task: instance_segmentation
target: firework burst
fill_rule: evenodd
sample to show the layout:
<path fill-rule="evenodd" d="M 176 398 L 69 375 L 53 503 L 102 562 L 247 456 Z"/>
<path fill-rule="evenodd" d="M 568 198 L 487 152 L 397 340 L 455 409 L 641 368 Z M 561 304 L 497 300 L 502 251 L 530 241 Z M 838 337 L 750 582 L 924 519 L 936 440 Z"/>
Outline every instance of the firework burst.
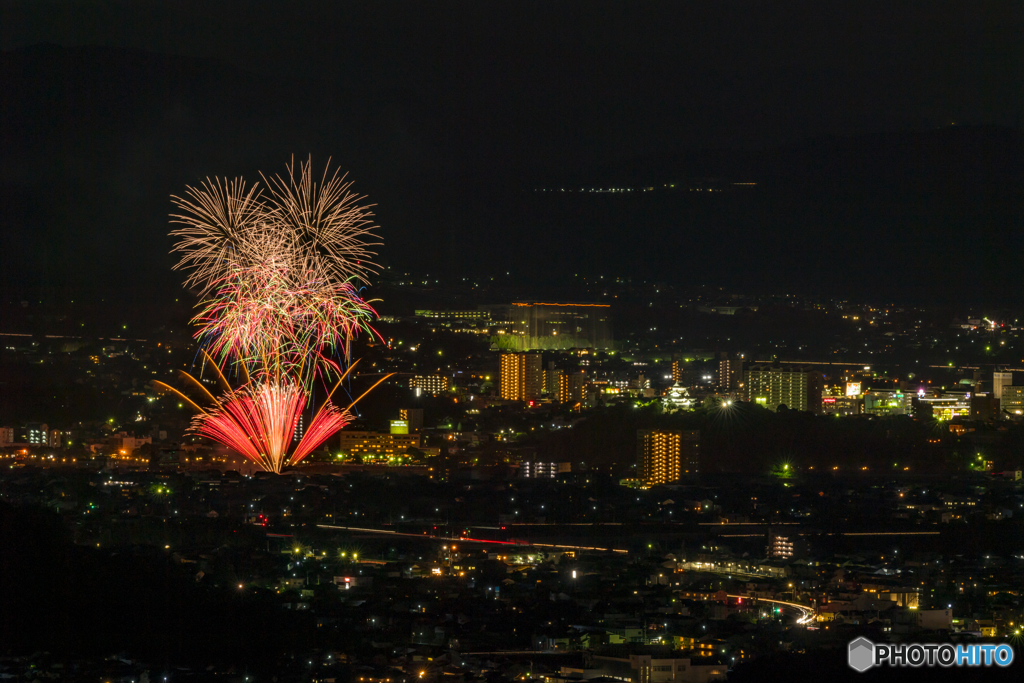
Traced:
<path fill-rule="evenodd" d="M 203 303 L 201 311 L 192 322 L 198 326 L 196 337 L 223 365 L 230 362 L 244 364 L 246 374 L 255 376 L 293 374 L 301 386 L 308 388 L 319 369 L 339 371 L 334 356 L 348 362 L 351 341 L 362 332 L 374 333 L 370 323 L 376 316 L 372 306 L 361 298 L 351 282 L 333 282 L 321 279 L 310 279 L 296 284 L 296 278 L 283 269 L 265 266 L 240 270 L 225 280 L 215 296 Z"/>
<path fill-rule="evenodd" d="M 296 267 L 307 267 L 317 263 L 345 278 L 368 283 L 368 278 L 378 267 L 370 260 L 376 255 L 371 247 L 380 246 L 375 230 L 369 206 L 358 204 L 364 197 L 351 192 L 352 183 L 336 171 L 330 175 L 326 166 L 319 183 L 314 179 L 311 160 L 299 165 L 297 174 L 294 160 L 289 164 L 287 177 L 265 178 L 274 206 L 274 217 L 283 230 L 294 236 L 293 253 Z"/>
<path fill-rule="evenodd" d="M 281 242 L 280 238 L 274 239 L 275 231 L 267 225 L 275 210 L 262 202 L 261 193 L 256 186 L 248 187 L 243 179 L 227 180 L 208 178 L 197 187 L 187 187 L 185 197 L 172 196 L 172 202 L 183 213 L 171 215 L 171 222 L 183 226 L 172 231 L 171 235 L 180 238 L 173 251 L 182 252 L 182 258 L 174 268 L 190 271 L 185 285 L 208 291 L 224 271 L 259 258 L 260 252 L 272 254 L 274 247 L 270 242 Z"/>
<path fill-rule="evenodd" d="M 313 416 L 301 439 L 291 449 L 299 419 L 307 405 L 307 395 L 293 380 L 251 382 L 232 390 L 223 374 L 209 356 L 204 354 L 207 362 L 212 365 L 226 391 L 220 398 L 215 397 L 198 379 L 181 370 L 181 376 L 200 390 L 211 405 L 205 409 L 178 389 L 162 382 L 153 382 L 158 389 L 172 393 L 188 402 L 198 412 L 192 421 L 192 431 L 227 446 L 267 471 L 278 473 L 285 467 L 299 463 L 332 435 L 352 421 L 352 409 L 360 400 L 393 374 L 384 375 L 343 410 L 330 401 L 345 377 L 358 362 L 351 364 Z"/>
<path fill-rule="evenodd" d="M 352 183 L 335 171 L 314 179 L 311 161 L 296 166 L 293 160 L 286 176 L 263 177 L 267 192 L 240 180 L 209 179 L 172 200 L 179 212 L 171 216 L 177 227 L 171 234 L 180 239 L 173 249 L 183 254 L 176 268 L 189 272 L 185 283 L 205 295 L 194 321 L 205 360 L 214 366 L 226 393 L 217 399 L 192 375 L 183 375 L 203 392 L 211 407 L 204 408 L 162 381 L 155 384 L 184 398 L 197 412 L 191 431 L 226 445 L 270 472 L 299 462 L 352 419 L 351 413 L 334 405 L 330 399 L 355 365 L 350 362 L 351 341 L 361 333 L 373 333 L 374 309 L 360 297 L 357 285 L 375 271 L 373 247 L 378 246 L 369 209 L 351 189 Z M 292 448 L 298 421 L 310 405 L 309 397 L 315 382 L 339 378 L 296 445 Z M 230 366 L 245 378 L 241 387 L 232 390 L 223 373 Z"/>
<path fill-rule="evenodd" d="M 183 254 L 175 268 L 189 271 L 186 286 L 195 287 L 206 293 L 216 288 L 217 284 L 240 270 L 268 266 L 303 277 L 314 274 L 316 279 L 352 280 L 366 283 L 378 267 L 370 260 L 375 256 L 374 247 L 380 246 L 369 206 L 359 203 L 365 198 L 351 191 L 352 182 L 326 168 L 320 181 L 314 178 L 311 160 L 297 166 L 292 161 L 285 176 L 263 177 L 268 189 L 266 197 L 256 184 L 249 188 L 243 180 L 207 179 L 197 187 L 188 187 L 185 197 L 171 197 L 179 212 L 171 215 L 172 223 L 182 226 L 170 233 L 179 239 L 173 250 Z"/>

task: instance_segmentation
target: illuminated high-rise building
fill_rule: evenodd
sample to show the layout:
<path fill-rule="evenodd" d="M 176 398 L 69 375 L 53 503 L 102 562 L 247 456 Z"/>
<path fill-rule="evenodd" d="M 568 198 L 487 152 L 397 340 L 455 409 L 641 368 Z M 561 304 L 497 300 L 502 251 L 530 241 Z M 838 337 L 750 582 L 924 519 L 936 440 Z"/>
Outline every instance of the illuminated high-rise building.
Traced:
<path fill-rule="evenodd" d="M 681 381 L 683 371 L 682 362 L 678 360 L 674 360 L 672 363 L 672 367 L 671 378 L 675 384 Z"/>
<path fill-rule="evenodd" d="M 758 365 L 750 368 L 746 373 L 746 390 L 750 401 L 774 411 L 783 405 L 792 410 L 807 411 L 820 415 L 822 403 L 822 380 L 820 372 L 803 368 L 766 365 Z"/>
<path fill-rule="evenodd" d="M 560 380 L 564 370 L 556 368 L 554 361 L 549 361 L 547 369 L 544 370 L 543 375 L 544 392 L 548 395 L 553 397 L 557 397 L 559 392 Z"/>
<path fill-rule="evenodd" d="M 399 409 L 399 419 L 406 422 L 409 430 L 412 433 L 417 433 L 422 429 L 423 423 L 423 409 L 415 409 Z"/>
<path fill-rule="evenodd" d="M 699 373 L 692 359 L 677 359 L 672 361 L 671 372 L 671 378 L 673 382 L 688 386 L 707 381 L 706 373 Z"/>
<path fill-rule="evenodd" d="M 700 430 L 637 430 L 637 456 L 638 476 L 647 487 L 675 481 L 685 474 L 697 474 L 700 468 L 699 445 Z"/>
<path fill-rule="evenodd" d="M 719 357 L 717 384 L 720 389 L 726 391 L 731 391 L 737 389 L 743 382 L 743 361 L 739 359 L 733 358 L 728 354 L 724 353 Z"/>
<path fill-rule="evenodd" d="M 575 372 L 571 373 L 563 373 L 559 375 L 558 398 L 558 402 L 573 404 L 580 403 L 585 399 L 584 392 L 587 380 L 585 375 L 581 372 Z"/>
<path fill-rule="evenodd" d="M 787 560 L 792 558 L 794 554 L 794 545 L 791 537 L 780 535 L 773 530 L 770 530 L 768 536 L 768 558 Z"/>
<path fill-rule="evenodd" d="M 992 389 L 991 394 L 994 398 L 1001 399 L 1004 387 L 1013 385 L 1013 372 L 1008 372 L 994 371 L 993 376 Z"/>
<path fill-rule="evenodd" d="M 50 429 L 45 422 L 30 422 L 18 430 L 11 428 L 0 428 L 0 445 L 7 443 L 27 443 L 31 445 L 46 445 L 58 450 L 66 436 L 58 429 Z"/>
<path fill-rule="evenodd" d="M 31 445 L 42 446 L 50 446 L 50 431 L 45 423 L 32 422 L 25 425 L 24 432 L 24 437 L 23 441 Z"/>
<path fill-rule="evenodd" d="M 1017 386 L 1009 385 L 1002 388 L 1000 399 L 1000 412 L 1020 420 L 1024 413 L 1024 386 Z"/>
<path fill-rule="evenodd" d="M 540 353 L 506 353 L 501 355 L 500 378 L 499 388 L 501 398 L 506 400 L 521 401 L 527 401 L 536 399 L 540 397 L 542 388 L 542 358 Z"/>

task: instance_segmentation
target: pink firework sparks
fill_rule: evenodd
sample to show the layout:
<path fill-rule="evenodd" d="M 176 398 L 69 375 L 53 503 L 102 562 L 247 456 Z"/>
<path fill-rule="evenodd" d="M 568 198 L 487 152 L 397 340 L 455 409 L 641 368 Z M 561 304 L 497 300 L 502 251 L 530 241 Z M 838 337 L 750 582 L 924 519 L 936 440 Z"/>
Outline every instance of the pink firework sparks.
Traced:
<path fill-rule="evenodd" d="M 194 419 L 195 432 L 232 448 L 267 471 L 279 473 L 284 466 L 298 462 L 351 420 L 350 414 L 328 404 L 321 409 L 291 457 L 288 453 L 299 417 L 306 404 L 305 394 L 292 383 L 275 384 L 264 383 L 251 390 L 244 389 L 227 395 L 214 410 L 197 415 Z"/>
<path fill-rule="evenodd" d="M 341 410 L 332 405 L 328 405 L 316 415 L 289 460 L 289 465 L 295 465 L 309 454 L 332 435 L 352 421 L 352 415 L 347 411 Z"/>
<path fill-rule="evenodd" d="M 224 362 L 230 361 L 244 363 L 251 376 L 297 372 L 300 385 L 308 390 L 318 365 L 336 352 L 348 359 L 350 341 L 363 332 L 376 333 L 369 323 L 377 314 L 361 297 L 351 282 L 334 282 L 303 277 L 278 266 L 264 265 L 236 271 L 220 285 L 215 295 L 203 303 L 202 312 L 192 321 L 199 326 L 196 336 L 212 354 Z"/>

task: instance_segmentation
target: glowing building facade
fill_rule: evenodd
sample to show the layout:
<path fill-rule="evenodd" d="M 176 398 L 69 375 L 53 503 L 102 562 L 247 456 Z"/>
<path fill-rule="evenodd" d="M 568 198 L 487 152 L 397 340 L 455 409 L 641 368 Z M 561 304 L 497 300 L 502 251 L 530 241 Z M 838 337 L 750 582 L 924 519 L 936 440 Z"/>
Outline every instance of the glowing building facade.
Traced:
<path fill-rule="evenodd" d="M 532 478 L 551 479 L 556 478 L 559 474 L 571 472 L 572 468 L 570 462 L 549 462 L 524 460 L 520 465 L 520 477 L 525 478 Z"/>
<path fill-rule="evenodd" d="M 413 408 L 415 409 L 399 409 L 399 419 L 406 422 L 408 428 L 411 433 L 417 433 L 423 428 L 423 409 Z"/>
<path fill-rule="evenodd" d="M 807 411 L 820 415 L 822 408 L 822 383 L 821 374 L 817 371 L 803 368 L 764 365 L 751 367 L 746 374 L 746 389 L 750 401 L 774 411 L 783 405 L 792 410 Z"/>
<path fill-rule="evenodd" d="M 637 459 L 638 475 L 645 486 L 653 486 L 678 480 L 682 475 L 698 473 L 700 468 L 699 445 L 700 432 L 696 430 L 637 430 Z"/>
<path fill-rule="evenodd" d="M 687 388 L 677 381 L 673 386 L 669 388 L 665 395 L 661 400 L 662 408 L 664 412 L 669 413 L 693 410 L 696 402 L 690 395 Z"/>
<path fill-rule="evenodd" d="M 561 384 L 561 378 L 564 373 L 563 369 L 554 368 L 554 362 L 550 362 L 548 368 L 543 372 L 544 392 L 550 396 L 557 397 L 559 393 L 559 388 Z"/>
<path fill-rule="evenodd" d="M 561 373 L 558 378 L 559 382 L 558 389 L 558 401 L 562 403 L 567 403 L 571 404 L 582 403 L 585 397 L 585 389 L 587 380 L 585 375 L 580 372 L 574 372 L 572 373 Z"/>
<path fill-rule="evenodd" d="M 1011 386 L 1013 385 L 1013 373 L 1006 371 L 995 371 L 993 374 L 992 388 L 991 395 L 1000 400 L 1002 397 L 1004 387 Z"/>
<path fill-rule="evenodd" d="M 62 433 L 57 430 L 50 430 L 46 423 L 31 422 L 25 425 L 23 432 L 23 438 L 19 441 L 35 446 L 61 447 Z"/>
<path fill-rule="evenodd" d="M 794 554 L 794 547 L 791 537 L 780 535 L 772 531 L 769 534 L 768 554 L 769 558 L 787 560 L 792 558 Z"/>
<path fill-rule="evenodd" d="M 738 389 L 743 383 L 743 360 L 729 357 L 729 354 L 722 354 L 718 363 L 718 371 L 717 382 L 720 389 L 728 391 Z"/>
<path fill-rule="evenodd" d="M 428 393 L 434 395 L 445 393 L 448 389 L 449 383 L 447 377 L 439 375 L 432 375 L 422 376 L 418 375 L 413 377 L 410 383 L 410 388 L 418 391 L 418 393 Z"/>
<path fill-rule="evenodd" d="M 415 316 L 447 321 L 460 321 L 467 320 L 485 322 L 490 322 L 490 313 L 485 310 L 415 310 Z"/>
<path fill-rule="evenodd" d="M 1011 385 L 1002 387 L 1000 395 L 1000 408 L 1002 412 L 1018 419 L 1024 414 L 1024 386 L 1018 386 Z"/>
<path fill-rule="evenodd" d="M 543 385 L 542 356 L 538 353 L 506 353 L 501 355 L 499 392 L 502 399 L 516 401 L 530 401 L 540 397 Z"/>
<path fill-rule="evenodd" d="M 582 349 L 613 349 L 610 317 L 611 305 L 592 303 L 565 303 L 515 302 L 499 316 L 506 320 L 504 333 L 495 337 L 495 342 L 502 348 L 515 351 Z"/>
<path fill-rule="evenodd" d="M 913 415 L 913 394 L 896 390 L 872 389 L 864 392 L 863 399 L 864 413 L 881 416 L 902 415 Z"/>
<path fill-rule="evenodd" d="M 340 450 L 351 457 L 363 459 L 367 458 L 385 460 L 391 460 L 404 456 L 410 448 L 419 448 L 421 444 L 420 434 L 394 434 L 360 431 L 351 431 L 343 430 L 338 433 Z"/>

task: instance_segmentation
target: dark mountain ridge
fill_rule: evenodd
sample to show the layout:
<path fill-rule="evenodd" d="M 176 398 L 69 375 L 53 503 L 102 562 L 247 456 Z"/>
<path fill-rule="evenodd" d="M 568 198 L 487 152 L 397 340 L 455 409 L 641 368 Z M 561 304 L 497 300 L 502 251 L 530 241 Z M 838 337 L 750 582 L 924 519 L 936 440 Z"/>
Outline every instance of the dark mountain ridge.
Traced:
<path fill-rule="evenodd" d="M 439 116 L 438 104 L 421 90 L 383 87 L 333 88 L 311 73 L 294 78 L 270 77 L 212 61 L 110 48 L 38 46 L 0 54 L 0 204 L 0 293 L 10 300 L 47 291 L 119 296 L 127 306 L 160 306 L 181 294 L 167 235 L 170 197 L 209 174 L 257 178 L 257 171 L 280 172 L 292 154 L 322 163 L 330 156 L 374 202 L 386 244 L 380 260 L 401 269 L 484 276 L 505 270 L 532 282 L 559 281 L 578 273 L 625 275 L 668 282 L 725 284 L 738 291 L 809 291 L 841 295 L 1002 303 L 1015 301 L 1024 279 L 1017 254 L 1024 248 L 1024 147 L 1020 130 L 979 126 L 957 126 L 816 139 L 775 148 L 674 151 L 597 164 L 572 156 L 552 162 L 545 145 L 522 148 L 515 136 L 506 140 L 507 163 L 493 163 L 502 140 L 491 140 L 489 153 L 451 141 L 462 121 Z M 656 191 L 609 195 L 535 192 L 539 188 L 559 185 L 656 187 Z M 726 192 L 683 192 L 690 187 L 725 187 Z"/>

